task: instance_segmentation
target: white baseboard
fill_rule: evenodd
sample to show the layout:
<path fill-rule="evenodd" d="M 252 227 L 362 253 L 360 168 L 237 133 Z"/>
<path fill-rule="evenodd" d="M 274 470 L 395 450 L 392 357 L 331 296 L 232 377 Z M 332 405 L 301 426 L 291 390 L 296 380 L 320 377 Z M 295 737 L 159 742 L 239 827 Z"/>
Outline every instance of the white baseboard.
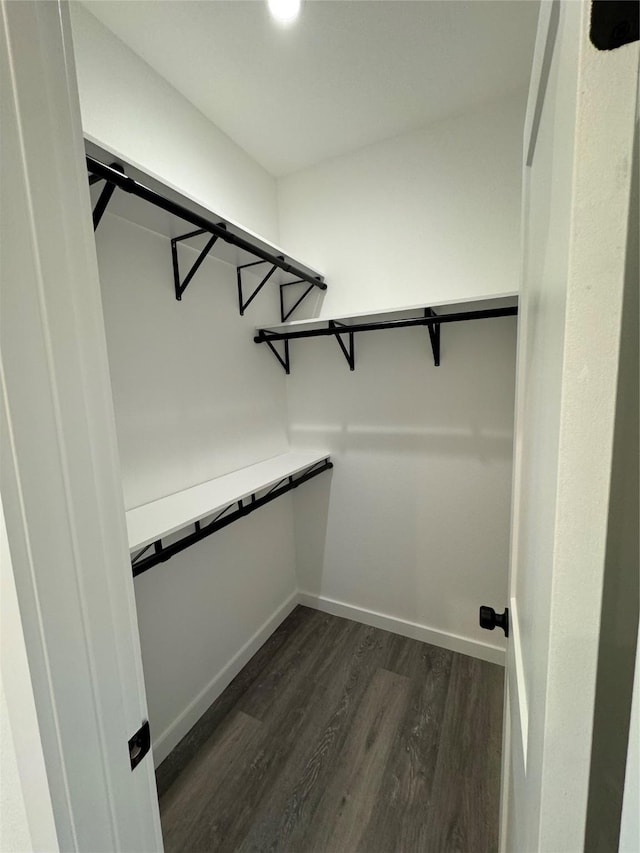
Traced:
<path fill-rule="evenodd" d="M 249 640 L 205 687 L 184 710 L 152 743 L 155 767 L 159 765 L 189 731 L 264 643 L 284 620 L 299 602 L 298 592 L 294 592 L 264 623 Z"/>
<path fill-rule="evenodd" d="M 300 591 L 298 595 L 299 603 L 321 611 L 385 630 L 456 652 L 505 666 L 505 650 L 500 647 L 422 625 L 395 617 L 351 605 L 329 598 Z"/>

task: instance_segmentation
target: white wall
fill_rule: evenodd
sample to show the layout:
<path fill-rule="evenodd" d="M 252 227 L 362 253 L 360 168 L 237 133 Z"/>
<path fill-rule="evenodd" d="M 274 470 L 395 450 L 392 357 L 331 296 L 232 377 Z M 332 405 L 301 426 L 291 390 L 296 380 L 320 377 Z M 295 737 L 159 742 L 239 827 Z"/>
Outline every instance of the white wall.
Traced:
<path fill-rule="evenodd" d="M 319 478 L 297 494 L 295 503 L 298 580 L 301 589 L 338 613 L 372 621 L 369 611 L 391 617 L 373 624 L 493 660 L 502 660 L 503 641 L 497 631 L 490 635 L 478 627 L 478 606 L 485 603 L 502 609 L 506 596 L 511 468 L 515 341 L 515 317 L 452 325 L 442 329 L 442 366 L 434 367 L 426 330 L 399 330 L 367 333 L 356 337 L 356 370 L 351 373 L 335 342 L 321 338 L 292 346 L 293 369 L 288 385 L 292 444 L 329 447 L 335 464 L 331 479 Z M 336 608 L 331 602 L 343 603 L 354 610 Z"/>
<path fill-rule="evenodd" d="M 309 602 L 467 652 L 501 661 L 504 643 L 498 631 L 490 634 L 478 627 L 478 606 L 485 603 L 500 609 L 506 604 L 515 364 L 515 317 L 444 326 L 442 330 L 442 365 L 434 368 L 426 330 L 379 331 L 356 336 L 356 371 L 351 373 L 334 340 L 318 339 L 291 344 L 292 374 L 287 384 L 292 444 L 330 447 L 335 464 L 330 484 L 319 480 L 295 497 L 298 581 Z M 523 100 L 512 98 L 479 111 L 367 148 L 280 180 L 281 239 L 326 270 L 329 287 L 322 311 L 326 315 L 498 293 L 517 290 L 519 233 L 519 166 L 523 113 Z"/>
<path fill-rule="evenodd" d="M 277 290 L 265 288 L 242 319 L 238 314 L 235 268 L 208 256 L 179 302 L 175 300 L 169 239 L 107 212 L 96 232 L 98 255 L 125 501 L 127 509 L 285 451 L 287 447 L 285 382 L 283 373 L 252 340 L 254 322 L 277 316 Z M 273 629 L 286 613 L 296 588 L 291 499 L 286 496 L 137 578 L 135 584 L 145 678 L 156 762 L 162 759 L 232 678 L 260 637 L 265 640 L 265 622 Z M 179 250 L 184 271 L 198 257 L 195 251 L 183 245 Z"/>
<path fill-rule="evenodd" d="M 71 2 L 74 44 L 84 133 L 92 140 L 179 189 L 221 215 L 238 222 L 268 239 L 277 242 L 277 217 L 274 179 L 261 167 L 80 4 Z"/>
<path fill-rule="evenodd" d="M 107 213 L 96 232 L 96 237 L 126 508 L 133 507 L 285 451 L 287 447 L 285 378 L 252 340 L 255 323 L 278 315 L 276 289 L 267 285 L 242 318 L 238 312 L 235 268 L 209 255 L 178 302 L 175 298 L 169 238 Z M 199 255 L 184 244 L 179 247 L 182 276 Z"/>
<path fill-rule="evenodd" d="M 520 179 L 519 169 L 524 107 L 524 95 L 483 106 L 478 110 L 363 149 L 279 180 L 280 240 L 293 253 L 322 269 L 330 285 L 322 307 L 323 316 L 365 310 L 516 291 L 519 272 Z"/>

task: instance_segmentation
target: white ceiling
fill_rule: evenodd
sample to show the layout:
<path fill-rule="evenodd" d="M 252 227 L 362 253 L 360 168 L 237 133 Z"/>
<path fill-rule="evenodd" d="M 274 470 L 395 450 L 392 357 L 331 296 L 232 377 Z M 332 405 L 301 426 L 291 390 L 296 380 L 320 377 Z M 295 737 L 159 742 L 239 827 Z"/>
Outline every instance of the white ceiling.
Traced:
<path fill-rule="evenodd" d="M 304 0 L 298 22 L 286 28 L 274 24 L 261 0 L 83 0 L 87 8 L 212 121 L 272 174 L 279 176 L 360 147 L 396 135 L 527 87 L 539 6 L 535 0 Z"/>

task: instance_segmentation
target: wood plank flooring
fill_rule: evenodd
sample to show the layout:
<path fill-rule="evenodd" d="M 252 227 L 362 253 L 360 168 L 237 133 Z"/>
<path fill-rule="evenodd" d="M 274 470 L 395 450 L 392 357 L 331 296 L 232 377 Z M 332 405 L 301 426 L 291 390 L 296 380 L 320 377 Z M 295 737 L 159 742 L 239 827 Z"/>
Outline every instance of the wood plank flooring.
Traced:
<path fill-rule="evenodd" d="M 165 853 L 404 853 L 486 853 L 497 851 L 503 674 L 501 667 L 299 606 L 272 636 L 157 771 Z"/>

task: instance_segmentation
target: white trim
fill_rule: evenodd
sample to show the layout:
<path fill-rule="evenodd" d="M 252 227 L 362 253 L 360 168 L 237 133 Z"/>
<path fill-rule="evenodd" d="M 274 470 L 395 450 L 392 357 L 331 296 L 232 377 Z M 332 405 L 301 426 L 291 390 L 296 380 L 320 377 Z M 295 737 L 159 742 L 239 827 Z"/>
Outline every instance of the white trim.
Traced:
<path fill-rule="evenodd" d="M 3 279 L 0 291 L 0 486 L 13 574 L 58 843 L 61 850 L 161 851 L 162 837 L 150 755 L 132 774 L 126 742 L 146 718 L 146 702 L 122 496 L 101 303 L 67 3 L 15 3 L 2 1 L 0 8 L 0 56 L 3 90 L 2 201 L 0 215 L 3 232 Z M 8 693 L 9 715 L 24 714 L 23 703 Z"/>
<path fill-rule="evenodd" d="M 180 741 L 191 729 L 259 649 L 293 610 L 299 602 L 298 592 L 294 592 L 263 624 L 245 644 L 200 692 L 184 710 L 153 742 L 154 761 L 157 766 L 164 760 Z"/>
<path fill-rule="evenodd" d="M 550 68 L 559 20 L 560 5 L 559 0 L 543 0 L 540 7 L 532 70 L 531 74 L 524 129 L 524 165 L 528 167 L 532 164 Z"/>
<path fill-rule="evenodd" d="M 511 782 L 512 767 L 510 758 L 511 754 L 510 746 L 511 738 L 511 731 L 510 698 L 508 677 L 509 673 L 509 665 L 507 662 L 504 683 L 503 708 L 503 743 L 502 748 L 504 753 L 505 747 L 508 751 L 506 761 L 503 754 L 502 765 L 502 771 L 500 775 L 500 799 L 499 822 L 499 836 L 498 853 L 510 853 L 507 846 L 509 811 L 508 807 Z"/>
<path fill-rule="evenodd" d="M 520 734 L 522 751 L 524 772 L 526 773 L 527 765 L 529 716 L 528 711 L 527 687 L 524 669 L 524 663 L 518 612 L 516 597 L 511 597 L 510 602 L 510 637 L 513 648 L 512 658 L 514 671 L 513 676 L 515 682 L 517 706 L 516 706 L 518 726 Z M 513 736 L 513 728 L 511 728 L 509 739 L 510 743 Z"/>
<path fill-rule="evenodd" d="M 396 617 L 352 605 L 329 598 L 300 591 L 298 597 L 299 603 L 318 610 L 355 621 L 456 652 L 503 666 L 505 662 L 505 652 L 502 648 L 448 632 L 443 631 Z"/>
<path fill-rule="evenodd" d="M 640 641 L 636 647 L 636 658 L 629 733 L 620 833 L 619 849 L 618 853 L 634 853 L 640 849 Z"/>
<path fill-rule="evenodd" d="M 0 796 L 0 845 L 5 849 L 45 850 L 49 853 L 58 853 L 59 848 L 36 710 L 15 585 L 14 572 L 0 495 L 0 694 L 3 707 L 0 713 L 0 728 L 8 730 L 0 747 L 0 773 L 3 788 L 7 785 L 8 791 Z M 13 776 L 13 767 L 7 770 L 7 758 L 3 752 L 8 740 L 9 756 L 13 750 L 17 776 Z M 27 833 L 21 820 L 23 810 Z M 22 810 L 16 807 L 21 802 Z"/>

